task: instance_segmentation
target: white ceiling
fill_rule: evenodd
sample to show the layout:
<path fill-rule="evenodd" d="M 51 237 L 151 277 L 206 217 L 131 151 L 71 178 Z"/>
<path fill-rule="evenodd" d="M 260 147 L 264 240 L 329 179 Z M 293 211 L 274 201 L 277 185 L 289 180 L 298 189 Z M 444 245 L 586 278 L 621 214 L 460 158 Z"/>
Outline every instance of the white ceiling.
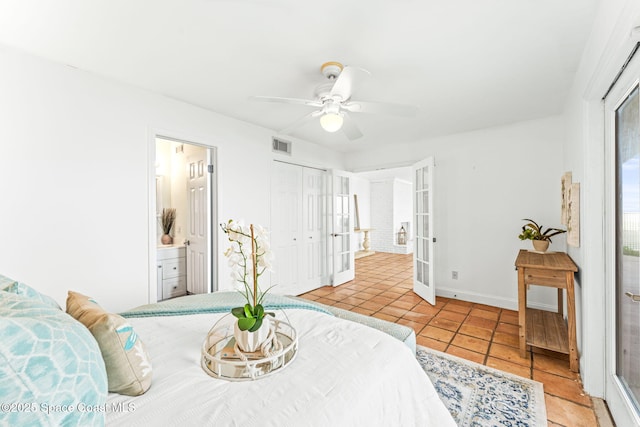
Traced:
<path fill-rule="evenodd" d="M 351 113 L 365 137 L 351 142 L 341 133 L 328 134 L 314 120 L 291 135 L 347 152 L 392 143 L 405 142 L 542 117 L 560 113 L 580 59 L 599 0 L 327 0 L 312 2 L 296 0 L 1 0 L 0 5 L 0 43 L 159 93 L 277 131 L 313 110 L 309 107 L 257 102 L 247 99 L 254 95 L 310 98 L 323 77 L 318 69 L 323 62 L 336 61 L 370 70 L 372 76 L 351 99 L 419 105 L 420 109 L 415 119 Z"/>

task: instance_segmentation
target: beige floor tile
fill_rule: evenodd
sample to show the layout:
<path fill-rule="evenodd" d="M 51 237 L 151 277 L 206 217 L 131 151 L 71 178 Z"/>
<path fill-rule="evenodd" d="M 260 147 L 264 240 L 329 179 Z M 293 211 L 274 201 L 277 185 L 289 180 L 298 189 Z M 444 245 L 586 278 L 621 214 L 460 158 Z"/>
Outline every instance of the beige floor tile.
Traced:
<path fill-rule="evenodd" d="M 395 323 L 398 319 L 397 317 L 393 316 L 384 313 L 376 312 L 378 313 L 374 313 L 372 316 L 380 319 L 389 321 Z"/>
<path fill-rule="evenodd" d="M 454 345 L 460 347 L 479 353 L 486 354 L 489 347 L 489 342 L 481 339 L 472 337 L 465 335 L 460 334 L 456 334 L 456 335 L 451 342 L 451 345 Z"/>
<path fill-rule="evenodd" d="M 428 325 L 420 333 L 420 334 L 430 338 L 449 343 L 455 334 L 454 332 L 447 330 Z"/>
<path fill-rule="evenodd" d="M 545 398 L 548 420 L 564 426 L 579 427 L 593 427 L 598 426 L 598 424 L 594 411 L 590 408 L 545 393 Z"/>
<path fill-rule="evenodd" d="M 467 315 L 471 310 L 471 306 L 465 306 L 457 304 L 455 303 L 458 301 L 452 301 L 443 307 L 444 310 L 456 312 L 461 313 Z"/>
<path fill-rule="evenodd" d="M 486 365 L 490 367 L 514 374 L 526 378 L 530 378 L 531 374 L 531 370 L 529 367 L 514 363 L 501 359 L 489 356 Z"/>
<path fill-rule="evenodd" d="M 482 339 L 487 341 L 491 340 L 492 334 L 493 336 L 493 331 L 489 329 L 482 328 L 464 323 L 463 323 L 460 328 L 458 332 L 462 334 Z"/>
<path fill-rule="evenodd" d="M 493 336 L 493 342 L 513 347 L 519 348 L 519 337 L 515 335 L 508 334 L 501 332 L 495 332 Z"/>
<path fill-rule="evenodd" d="M 446 353 L 472 361 L 476 363 L 483 364 L 486 355 L 480 353 L 474 352 L 470 350 L 452 345 L 449 345 L 446 351 Z"/>
<path fill-rule="evenodd" d="M 533 368 L 542 371 L 563 377 L 573 379 L 578 379 L 579 377 L 577 373 L 570 371 L 568 360 L 565 360 L 534 353 L 533 358 Z"/>
<path fill-rule="evenodd" d="M 417 344 L 433 349 L 443 352 L 445 351 L 448 345 L 446 342 L 441 341 L 421 335 L 417 335 L 416 340 Z"/>
<path fill-rule="evenodd" d="M 544 384 L 545 393 L 568 400 L 581 405 L 591 407 L 592 403 L 590 397 L 585 394 L 580 383 L 578 381 L 534 369 L 533 372 L 533 379 Z"/>
<path fill-rule="evenodd" d="M 406 309 L 399 308 L 388 305 L 384 307 L 379 310 L 380 313 L 384 313 L 395 317 L 398 318 L 402 317 L 407 313 Z"/>
<path fill-rule="evenodd" d="M 442 318 L 454 321 L 454 322 L 461 323 L 464 321 L 467 316 L 466 314 L 450 311 L 446 310 L 449 305 L 447 305 L 434 317 L 438 318 Z"/>
<path fill-rule="evenodd" d="M 430 325 L 440 328 L 455 332 L 460 328 L 461 322 L 458 322 L 443 318 L 438 318 L 437 315 L 430 321 Z"/>
<path fill-rule="evenodd" d="M 531 367 L 531 353 L 527 351 L 527 357 L 523 358 L 520 356 L 520 352 L 518 348 L 510 347 L 502 344 L 492 343 L 490 347 L 489 354 L 490 356 L 504 360 L 524 366 Z"/>
<path fill-rule="evenodd" d="M 479 317 L 483 318 L 497 321 L 499 317 L 499 313 L 494 311 L 489 311 L 481 309 L 479 309 L 474 307 L 469 314 L 471 316 Z"/>

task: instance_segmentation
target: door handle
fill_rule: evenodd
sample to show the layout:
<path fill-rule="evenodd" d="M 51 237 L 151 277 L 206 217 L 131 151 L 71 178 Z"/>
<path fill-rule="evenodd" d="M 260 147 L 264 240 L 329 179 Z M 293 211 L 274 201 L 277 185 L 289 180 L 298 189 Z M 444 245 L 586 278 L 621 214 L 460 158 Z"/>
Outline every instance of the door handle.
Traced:
<path fill-rule="evenodd" d="M 190 245 L 190 241 L 186 239 L 185 239 L 183 243 L 184 243 L 185 246 L 189 246 Z"/>
<path fill-rule="evenodd" d="M 625 295 L 632 299 L 633 302 L 640 302 L 640 295 L 633 294 L 632 292 L 625 292 Z"/>

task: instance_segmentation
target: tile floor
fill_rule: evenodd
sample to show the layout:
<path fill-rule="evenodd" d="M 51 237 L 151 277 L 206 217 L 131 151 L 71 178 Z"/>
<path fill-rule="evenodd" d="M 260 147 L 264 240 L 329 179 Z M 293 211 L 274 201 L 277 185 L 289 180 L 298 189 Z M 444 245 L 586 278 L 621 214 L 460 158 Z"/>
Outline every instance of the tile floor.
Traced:
<path fill-rule="evenodd" d="M 472 361 L 538 381 L 544 384 L 547 414 L 549 426 L 591 427 L 599 425 L 592 400 L 582 389 L 579 375 L 568 370 L 568 356 L 556 353 L 536 350 L 525 358 L 520 357 L 518 346 L 518 322 L 517 311 L 441 297 L 437 298 L 436 305 L 432 306 L 412 292 L 412 255 L 377 253 L 370 256 L 356 260 L 356 276 L 354 280 L 338 287 L 322 287 L 301 296 L 322 303 L 409 326 L 415 330 L 418 344 L 458 356 Z"/>

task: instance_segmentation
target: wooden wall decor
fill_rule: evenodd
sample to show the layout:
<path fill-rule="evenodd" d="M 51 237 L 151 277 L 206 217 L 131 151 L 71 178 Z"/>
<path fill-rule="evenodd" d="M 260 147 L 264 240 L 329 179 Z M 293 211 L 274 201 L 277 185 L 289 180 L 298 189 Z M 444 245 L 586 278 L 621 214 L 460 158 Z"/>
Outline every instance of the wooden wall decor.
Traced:
<path fill-rule="evenodd" d="M 567 245 L 576 247 L 580 246 L 580 183 L 573 183 L 568 187 L 569 198 L 567 209 Z"/>
<path fill-rule="evenodd" d="M 568 212 L 570 187 L 572 183 L 572 172 L 565 172 L 561 178 L 561 224 L 567 226 L 568 224 Z"/>

